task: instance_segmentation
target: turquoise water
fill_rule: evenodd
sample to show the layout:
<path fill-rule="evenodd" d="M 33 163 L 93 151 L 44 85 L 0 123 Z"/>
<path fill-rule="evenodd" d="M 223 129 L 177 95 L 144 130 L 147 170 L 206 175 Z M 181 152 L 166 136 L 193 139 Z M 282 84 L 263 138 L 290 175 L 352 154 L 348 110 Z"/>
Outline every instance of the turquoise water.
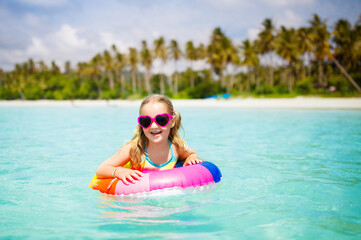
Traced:
<path fill-rule="evenodd" d="M 143 199 L 130 199 L 104 195 L 87 187 L 98 165 L 131 138 L 136 123 L 137 109 L 104 107 L 93 108 L 59 107 L 50 108 L 40 107 L 0 107 L 0 238 L 39 239 L 45 238 L 74 239 L 144 239 L 291 239 L 361 239 L 361 111 L 268 110 L 213 109 L 178 108 L 182 114 L 185 133 L 184 137 L 190 146 L 197 151 L 200 157 L 218 165 L 224 177 L 214 189 L 185 195 L 154 197 Z"/>

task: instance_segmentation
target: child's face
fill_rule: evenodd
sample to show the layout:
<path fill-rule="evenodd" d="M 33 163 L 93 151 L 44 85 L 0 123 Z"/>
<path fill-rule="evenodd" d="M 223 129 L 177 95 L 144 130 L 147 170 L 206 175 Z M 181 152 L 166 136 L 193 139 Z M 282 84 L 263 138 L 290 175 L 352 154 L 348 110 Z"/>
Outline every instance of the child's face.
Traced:
<path fill-rule="evenodd" d="M 169 137 L 170 130 L 174 125 L 174 118 L 172 118 L 169 123 L 165 126 L 164 127 L 160 126 L 153 121 L 150 127 L 146 129 L 143 128 L 143 131 L 146 136 L 150 142 L 154 143 L 158 143 L 169 140 L 168 139 L 168 135 Z M 143 107 L 140 112 L 140 115 L 147 115 L 151 117 L 151 118 L 155 118 L 156 115 L 165 113 L 169 113 L 166 105 L 162 103 L 156 103 L 149 103 L 143 106 Z"/>

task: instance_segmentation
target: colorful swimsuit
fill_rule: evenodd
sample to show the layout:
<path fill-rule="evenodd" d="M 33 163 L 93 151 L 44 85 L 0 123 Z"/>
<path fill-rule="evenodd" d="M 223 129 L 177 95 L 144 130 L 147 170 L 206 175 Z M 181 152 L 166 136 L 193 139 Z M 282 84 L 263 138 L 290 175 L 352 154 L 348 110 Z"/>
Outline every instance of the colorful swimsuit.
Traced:
<path fill-rule="evenodd" d="M 142 160 L 141 166 L 139 170 L 143 172 L 155 171 L 171 169 L 174 168 L 177 162 L 177 159 L 173 151 L 171 142 L 168 140 L 170 148 L 171 154 L 171 156 L 169 160 L 165 163 L 159 165 L 152 162 L 148 156 L 146 148 L 144 149 L 145 151 L 145 159 Z M 124 167 L 129 168 L 131 168 L 131 165 L 129 161 Z"/>

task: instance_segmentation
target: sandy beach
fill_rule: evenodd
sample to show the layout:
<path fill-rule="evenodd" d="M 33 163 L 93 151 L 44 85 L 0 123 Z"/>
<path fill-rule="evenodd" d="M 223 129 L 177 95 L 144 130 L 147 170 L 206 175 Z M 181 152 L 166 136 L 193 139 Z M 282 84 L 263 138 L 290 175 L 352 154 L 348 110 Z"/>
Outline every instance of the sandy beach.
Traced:
<path fill-rule="evenodd" d="M 327 98 L 305 97 L 298 97 L 294 98 L 277 98 L 273 99 L 269 98 L 265 99 L 258 99 L 252 98 L 220 100 L 216 99 L 208 99 L 180 100 L 178 99 L 172 100 L 175 107 L 204 108 L 232 108 L 255 109 L 346 109 L 344 110 L 350 109 L 361 110 L 361 98 Z M 0 107 L 67 107 L 65 106 L 83 107 L 139 107 L 141 100 L 76 100 L 72 101 L 68 100 L 39 100 L 35 101 L 27 100 L 29 101 L 15 100 L 4 100 L 0 102 Z"/>

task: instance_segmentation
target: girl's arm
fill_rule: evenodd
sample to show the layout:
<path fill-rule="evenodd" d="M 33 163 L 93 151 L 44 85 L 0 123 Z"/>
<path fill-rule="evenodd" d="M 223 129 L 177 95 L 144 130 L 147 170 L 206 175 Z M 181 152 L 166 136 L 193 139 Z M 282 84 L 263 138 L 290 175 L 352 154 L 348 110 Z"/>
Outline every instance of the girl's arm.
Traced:
<path fill-rule="evenodd" d="M 122 167 L 123 166 L 130 160 L 129 153 L 130 147 L 131 149 L 131 144 L 128 144 L 124 146 L 117 152 L 112 156 L 99 165 L 96 172 L 97 177 L 102 178 L 107 178 L 116 177 L 123 181 L 127 186 L 130 182 L 134 183 L 135 180 L 139 180 L 143 175 L 143 173 L 137 170 L 134 170 Z"/>
<path fill-rule="evenodd" d="M 183 160 L 184 160 L 184 162 L 183 166 L 191 165 L 196 164 L 201 162 L 203 161 L 199 159 L 198 156 L 195 151 L 190 148 L 187 148 L 187 149 L 180 152 L 179 153 L 179 158 Z"/>

